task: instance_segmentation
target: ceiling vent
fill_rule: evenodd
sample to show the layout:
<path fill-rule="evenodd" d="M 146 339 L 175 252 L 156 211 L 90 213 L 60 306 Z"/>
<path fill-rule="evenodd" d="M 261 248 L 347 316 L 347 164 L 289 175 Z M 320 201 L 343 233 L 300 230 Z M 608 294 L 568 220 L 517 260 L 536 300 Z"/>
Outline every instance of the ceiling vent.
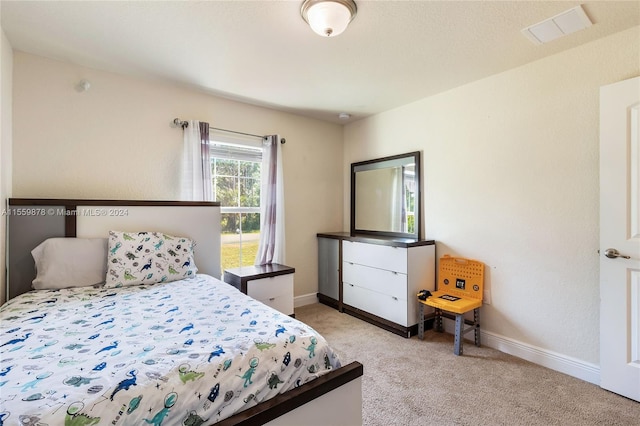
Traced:
<path fill-rule="evenodd" d="M 580 5 L 575 7 L 553 17 L 533 25 L 521 30 L 524 35 L 535 44 L 543 44 L 588 27 L 592 25 L 592 23 Z"/>

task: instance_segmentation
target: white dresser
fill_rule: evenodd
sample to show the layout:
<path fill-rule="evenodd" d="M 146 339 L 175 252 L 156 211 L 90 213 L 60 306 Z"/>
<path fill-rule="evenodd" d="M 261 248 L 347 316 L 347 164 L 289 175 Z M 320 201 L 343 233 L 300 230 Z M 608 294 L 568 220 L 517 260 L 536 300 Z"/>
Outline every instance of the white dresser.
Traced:
<path fill-rule="evenodd" d="M 340 256 L 339 285 L 339 292 L 331 288 L 330 295 L 320 285 L 319 300 L 322 302 L 396 333 L 408 337 L 417 332 L 418 314 L 416 295 L 420 290 L 435 290 L 435 242 L 431 240 L 414 241 L 402 239 L 359 237 L 348 236 L 342 233 L 318 234 L 319 242 L 328 238 L 338 239 L 341 251 L 319 251 L 320 256 Z M 333 262 L 320 259 L 321 263 L 333 264 Z"/>

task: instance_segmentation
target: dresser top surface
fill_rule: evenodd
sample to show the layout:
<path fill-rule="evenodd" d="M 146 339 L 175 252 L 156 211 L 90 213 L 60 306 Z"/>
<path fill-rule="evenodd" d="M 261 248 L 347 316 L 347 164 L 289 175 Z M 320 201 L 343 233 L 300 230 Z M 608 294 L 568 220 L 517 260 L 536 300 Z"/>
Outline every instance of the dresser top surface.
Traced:
<path fill-rule="evenodd" d="M 327 232 L 325 233 L 318 233 L 317 237 L 331 238 L 334 239 L 383 245 L 399 247 L 409 247 L 429 245 L 435 245 L 435 240 L 419 240 L 407 238 L 403 238 L 362 234 L 352 235 L 348 232 Z"/>

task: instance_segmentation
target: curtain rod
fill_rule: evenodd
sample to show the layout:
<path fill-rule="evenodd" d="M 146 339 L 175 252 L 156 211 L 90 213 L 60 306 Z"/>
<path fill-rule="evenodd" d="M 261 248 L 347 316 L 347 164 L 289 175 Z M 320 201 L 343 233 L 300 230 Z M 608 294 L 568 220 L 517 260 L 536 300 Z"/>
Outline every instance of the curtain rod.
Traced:
<path fill-rule="evenodd" d="M 210 127 L 210 129 L 231 133 L 255 137 L 262 139 L 266 138 L 266 136 L 247 133 L 241 132 L 225 129 L 220 128 Z M 178 118 L 173 119 L 173 123 L 176 127 L 180 127 L 184 128 L 188 127 L 188 121 L 181 120 Z M 281 144 L 283 144 L 287 141 L 283 138 L 281 138 L 280 141 Z"/>
<path fill-rule="evenodd" d="M 267 136 L 263 136 L 247 133 L 230 130 L 220 128 L 210 127 L 210 129 L 231 133 L 249 136 L 255 137 L 263 139 Z"/>

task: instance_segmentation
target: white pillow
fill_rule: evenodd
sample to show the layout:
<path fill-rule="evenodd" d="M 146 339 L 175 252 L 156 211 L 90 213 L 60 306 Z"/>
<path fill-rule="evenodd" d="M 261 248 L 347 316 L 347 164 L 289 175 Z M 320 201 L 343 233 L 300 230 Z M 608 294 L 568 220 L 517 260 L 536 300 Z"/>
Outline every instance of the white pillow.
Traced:
<path fill-rule="evenodd" d="M 193 252 L 194 242 L 188 238 L 173 236 L 156 232 L 131 232 L 109 231 L 107 270 L 105 287 L 117 287 L 175 281 L 194 276 L 198 270 L 193 259 Z"/>
<path fill-rule="evenodd" d="M 32 287 L 37 290 L 46 289 L 55 289 L 90 286 L 104 283 L 107 266 L 107 238 L 50 238 L 43 242 L 31 251 L 36 267 L 37 276 L 32 282 Z"/>

